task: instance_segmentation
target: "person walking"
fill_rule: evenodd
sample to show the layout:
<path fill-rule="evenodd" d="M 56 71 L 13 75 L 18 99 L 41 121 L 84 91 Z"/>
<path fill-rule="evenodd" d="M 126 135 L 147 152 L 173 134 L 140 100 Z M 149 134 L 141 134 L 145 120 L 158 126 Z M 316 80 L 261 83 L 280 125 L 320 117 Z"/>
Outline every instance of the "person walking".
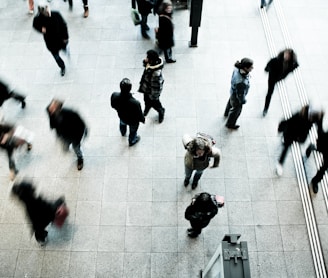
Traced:
<path fill-rule="evenodd" d="M 202 230 L 204 228 L 208 225 L 213 217 L 217 214 L 218 210 L 218 204 L 215 199 L 215 196 L 205 192 L 203 192 L 194 196 L 190 205 L 186 208 L 185 213 L 185 219 L 190 221 L 191 228 L 187 229 L 188 233 L 188 236 L 193 238 L 198 237 Z"/>
<path fill-rule="evenodd" d="M 4 82 L 0 80 L 0 107 L 2 106 L 5 101 L 11 98 L 15 99 L 15 100 L 20 102 L 21 104 L 22 109 L 24 109 L 26 105 L 25 99 L 26 97 L 10 89 Z"/>
<path fill-rule="evenodd" d="M 225 109 L 224 116 L 228 118 L 226 123 L 226 127 L 230 129 L 237 129 L 241 126 L 235 124 L 241 113 L 243 105 L 246 103 L 246 96 L 248 93 L 250 85 L 249 78 L 250 78 L 249 74 L 253 68 L 253 61 L 248 58 L 243 58 L 240 62 L 238 61 L 234 64 L 235 68 L 232 75 L 230 93 L 230 97 L 227 104 Z"/>
<path fill-rule="evenodd" d="M 186 134 L 183 137 L 182 141 L 185 148 L 187 150 L 184 157 L 185 173 L 184 186 L 186 187 L 189 185 L 190 179 L 194 171 L 195 171 L 192 184 L 192 189 L 196 188 L 204 170 L 209 166 L 210 162 L 210 158 L 214 158 L 213 164 L 212 168 L 218 167 L 220 161 L 221 153 L 219 149 L 212 145 L 212 144 L 207 138 L 197 136 L 194 138 Z"/>
<path fill-rule="evenodd" d="M 281 132 L 283 137 L 283 149 L 277 164 L 276 169 L 277 176 L 281 176 L 283 172 L 283 165 L 289 148 L 292 144 L 294 142 L 304 143 L 313 124 L 316 124 L 318 130 L 322 130 L 323 112 L 314 111 L 310 110 L 310 106 L 308 105 L 303 106 L 299 112 L 295 113 L 288 119 L 280 122 L 278 128 L 278 132 Z"/>
<path fill-rule="evenodd" d="M 269 6 L 268 7 L 272 4 L 273 0 L 269 0 L 268 2 L 265 0 L 261 0 L 261 7 L 260 5 L 261 9 L 265 7 L 265 6 Z"/>
<path fill-rule="evenodd" d="M 131 91 L 132 86 L 131 82 L 128 78 L 124 78 L 120 83 L 121 92 L 114 92 L 111 96 L 111 106 L 117 111 L 120 121 L 119 128 L 122 136 L 125 136 L 127 129 L 128 125 L 130 131 L 128 140 L 129 146 L 133 146 L 140 140 L 140 136 L 137 135 L 138 128 L 139 126 L 139 122 L 145 123 L 145 119 L 141 107 L 140 102 L 133 97 L 130 91 Z"/>
<path fill-rule="evenodd" d="M 154 6 L 153 0 L 132 0 L 132 7 L 135 8 L 137 3 L 138 12 L 140 13 L 141 17 L 141 24 L 140 22 L 141 29 L 141 33 L 144 39 L 150 39 L 150 37 L 147 32 L 148 31 L 150 30 L 149 26 L 147 24 L 148 16 L 151 12 Z"/>
<path fill-rule="evenodd" d="M 40 4 L 38 7 L 38 15 L 34 18 L 33 23 L 33 27 L 39 32 L 43 34 L 46 45 L 49 51 L 50 51 L 61 70 L 61 76 L 65 76 L 65 63 L 61 58 L 59 54 L 60 49 L 67 52 L 67 48 L 69 37 L 68 32 L 67 25 L 65 21 L 59 12 L 50 10 L 49 4 Z"/>
<path fill-rule="evenodd" d="M 32 224 L 32 228 L 36 239 L 42 246 L 46 243 L 48 233 L 45 228 L 51 223 L 56 221 L 56 214 L 61 206 L 65 205 L 65 200 L 63 196 L 54 201 L 49 201 L 45 199 L 41 196 L 36 196 L 36 190 L 35 186 L 31 183 L 27 181 L 22 181 L 14 184 L 11 191 L 14 196 L 18 197 L 21 202 L 25 205 L 26 212 Z"/>
<path fill-rule="evenodd" d="M 267 93 L 263 113 L 264 118 L 267 113 L 271 100 L 272 95 L 274 91 L 275 84 L 280 81 L 287 77 L 288 74 L 293 71 L 299 66 L 296 55 L 293 49 L 287 48 L 280 52 L 277 57 L 270 59 L 265 68 L 265 71 L 269 73 L 268 78 L 268 89 Z"/>
<path fill-rule="evenodd" d="M 63 108 L 63 102 L 57 99 L 53 99 L 46 109 L 49 117 L 50 123 L 50 128 L 56 130 L 57 135 L 61 141 L 63 145 L 65 151 L 68 151 L 70 145 L 72 144 L 73 149 L 77 157 L 77 169 L 82 171 L 84 161 L 83 158 L 83 154 L 81 148 L 81 142 L 83 137 L 87 135 L 87 128 L 85 123 L 77 112 L 67 108 Z"/>
<path fill-rule="evenodd" d="M 144 94 L 145 109 L 144 110 L 144 116 L 148 116 L 147 115 L 152 107 L 158 112 L 159 116 L 158 120 L 161 124 L 164 119 L 165 109 L 162 105 L 160 101 L 160 97 L 163 87 L 164 79 L 162 73 L 163 65 L 163 61 L 162 59 L 155 50 L 147 50 L 147 57 L 143 60 L 143 64 L 145 68 L 140 82 L 140 86 L 138 91 Z"/>
<path fill-rule="evenodd" d="M 34 14 L 34 0 L 28 0 L 28 4 L 29 14 L 32 15 Z"/>
<path fill-rule="evenodd" d="M 14 180 L 18 171 L 14 158 L 14 151 L 20 147 L 26 144 L 27 146 L 27 151 L 30 151 L 32 148 L 33 133 L 21 126 L 15 126 L 11 124 L 5 123 L 0 123 L 0 148 L 5 150 L 7 153 L 9 165 L 10 175 L 10 180 Z"/>
<path fill-rule="evenodd" d="M 82 0 L 84 11 L 83 17 L 86 18 L 89 16 L 89 11 L 88 0 Z M 73 0 L 68 0 L 69 5 L 69 9 L 72 10 L 73 8 Z M 65 2 L 67 1 L 65 0 L 64 0 Z"/>
<path fill-rule="evenodd" d="M 315 150 L 321 153 L 323 158 L 323 162 L 319 169 L 313 178 L 312 177 L 311 183 L 313 190 L 314 194 L 318 192 L 318 184 L 322 179 L 325 173 L 328 168 L 328 143 L 327 145 L 328 139 L 328 132 L 324 132 L 322 129 L 322 126 L 318 125 L 318 136 L 316 144 L 316 148 L 313 144 L 310 144 L 306 150 L 306 156 L 308 159 L 311 153 L 311 152 Z"/>
<path fill-rule="evenodd" d="M 174 26 L 172 20 L 172 2 L 170 1 L 164 1 L 161 5 L 160 9 L 158 10 L 160 11 L 159 18 L 159 26 L 157 30 L 156 36 L 158 41 L 158 44 L 159 48 L 163 50 L 165 59 L 167 63 L 174 63 L 177 61 L 176 60 L 172 58 L 172 48 L 174 45 Z"/>

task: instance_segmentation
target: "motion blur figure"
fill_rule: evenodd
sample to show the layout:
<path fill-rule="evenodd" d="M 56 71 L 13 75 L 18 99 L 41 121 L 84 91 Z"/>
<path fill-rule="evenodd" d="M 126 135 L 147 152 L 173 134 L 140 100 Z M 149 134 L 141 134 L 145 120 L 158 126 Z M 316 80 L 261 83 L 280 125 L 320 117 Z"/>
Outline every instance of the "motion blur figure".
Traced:
<path fill-rule="evenodd" d="M 82 0 L 83 5 L 84 9 L 84 12 L 83 17 L 86 18 L 89 16 L 89 11 L 88 0 Z M 69 9 L 72 10 L 73 8 L 73 0 L 68 0 L 68 1 L 69 5 Z M 67 0 L 63 0 L 66 2 Z"/>
<path fill-rule="evenodd" d="M 9 88 L 5 83 L 0 80 L 0 107 L 2 106 L 5 101 L 11 98 L 21 103 L 21 107 L 24 108 L 25 108 L 26 105 L 25 100 L 25 96 L 22 95 Z"/>
<path fill-rule="evenodd" d="M 293 49 L 287 48 L 280 52 L 277 57 L 272 58 L 267 64 L 264 70 L 269 73 L 268 80 L 268 89 L 265 101 L 265 104 L 263 112 L 263 116 L 266 116 L 271 100 L 272 95 L 274 91 L 275 84 L 280 81 L 286 78 L 289 73 L 294 71 L 299 65 L 298 63 L 296 54 Z"/>
<path fill-rule="evenodd" d="M 36 196 L 36 190 L 35 186 L 31 183 L 26 181 L 21 181 L 23 182 L 13 184 L 15 185 L 12 188 L 12 194 L 18 197 L 21 202 L 25 205 L 27 215 L 32 223 L 32 228 L 35 235 L 36 240 L 42 245 L 46 243 L 48 232 L 46 231 L 46 227 L 55 220 L 57 209 L 66 202 L 63 197 L 59 198 L 55 201 L 49 201 L 45 199 L 41 196 Z"/>
<path fill-rule="evenodd" d="M 50 51 L 61 70 L 61 76 L 64 76 L 66 68 L 64 62 L 60 56 L 59 53 L 60 50 L 67 52 L 67 48 L 69 37 L 68 32 L 67 25 L 65 21 L 59 12 L 55 11 L 51 11 L 49 4 L 45 3 L 38 4 L 38 14 L 34 18 L 33 23 L 33 27 L 39 32 L 43 34 L 46 45 L 49 51 Z"/>
<path fill-rule="evenodd" d="M 318 125 L 318 137 L 316 142 L 316 146 L 312 144 L 310 144 L 306 150 L 306 157 L 310 156 L 311 152 L 315 150 L 321 153 L 323 157 L 323 162 L 321 166 L 314 177 L 312 178 L 311 183 L 313 188 L 313 192 L 316 193 L 318 192 L 318 184 L 322 179 L 325 173 L 328 168 L 328 132 L 323 131 L 323 130 L 320 125 L 319 127 Z"/>
<path fill-rule="evenodd" d="M 318 130 L 322 130 L 323 111 L 313 111 L 309 105 L 304 105 L 300 111 L 293 114 L 291 118 L 284 120 L 280 122 L 278 128 L 278 132 L 282 132 L 283 140 L 283 149 L 278 162 L 276 169 L 277 175 L 281 176 L 283 172 L 283 165 L 289 148 L 292 144 L 294 142 L 304 143 L 313 124 L 316 124 Z"/>
<path fill-rule="evenodd" d="M 15 126 L 10 124 L 2 123 L 0 125 L 0 147 L 6 151 L 8 156 L 10 173 L 10 179 L 13 180 L 18 172 L 15 162 L 14 157 L 14 151 L 20 147 L 26 144 L 27 146 L 27 151 L 31 151 L 32 147 L 33 134 L 22 126 Z"/>
<path fill-rule="evenodd" d="M 84 122 L 77 112 L 70 109 L 63 108 L 63 102 L 57 99 L 53 99 L 46 109 L 49 117 L 50 123 L 50 128 L 55 129 L 58 137 L 61 141 L 63 145 L 64 150 L 68 151 L 70 145 L 72 144 L 73 149 L 77 157 L 77 169 L 82 171 L 83 165 L 83 154 L 81 148 L 81 142 L 83 137 L 87 135 L 87 128 Z"/>

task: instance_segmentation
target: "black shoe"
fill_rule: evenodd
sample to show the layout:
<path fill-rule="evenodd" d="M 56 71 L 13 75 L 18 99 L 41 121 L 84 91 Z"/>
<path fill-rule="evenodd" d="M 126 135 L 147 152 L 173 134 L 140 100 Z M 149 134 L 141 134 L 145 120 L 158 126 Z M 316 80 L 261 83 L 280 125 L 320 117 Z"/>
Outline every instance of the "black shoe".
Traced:
<path fill-rule="evenodd" d="M 264 109 L 262 114 L 264 118 L 267 114 L 267 109 Z"/>
<path fill-rule="evenodd" d="M 312 144 L 310 144 L 308 148 L 306 150 L 306 156 L 308 159 L 310 155 L 311 153 L 311 152 L 315 150 L 315 146 Z"/>
<path fill-rule="evenodd" d="M 174 59 L 170 59 L 166 60 L 166 63 L 175 63 L 177 61 Z"/>
<path fill-rule="evenodd" d="M 237 129 L 241 126 L 237 125 L 226 125 L 227 128 L 236 130 Z"/>
<path fill-rule="evenodd" d="M 160 112 L 159 113 L 159 123 L 162 123 L 164 119 L 165 109 L 166 108 L 162 108 Z"/>
<path fill-rule="evenodd" d="M 198 237 L 199 234 L 198 234 L 193 231 L 192 231 L 188 233 L 188 236 L 192 238 L 194 238 Z"/>
<path fill-rule="evenodd" d="M 143 32 L 142 34 L 143 38 L 148 39 L 150 39 L 150 37 L 147 33 Z"/>
<path fill-rule="evenodd" d="M 65 68 L 61 68 L 61 73 L 60 71 L 62 77 L 63 76 L 65 75 Z"/>
<path fill-rule="evenodd" d="M 186 188 L 189 184 L 189 179 L 185 178 L 184 181 L 184 185 Z"/>
<path fill-rule="evenodd" d="M 78 159 L 77 166 L 77 168 L 79 171 L 82 170 L 84 165 L 83 164 L 84 160 L 83 162 L 83 159 Z"/>
<path fill-rule="evenodd" d="M 23 99 L 21 103 L 21 107 L 23 110 L 26 106 L 26 103 Z"/>
<path fill-rule="evenodd" d="M 194 189 L 198 186 L 198 182 L 193 181 L 192 185 L 192 189 Z"/>
<path fill-rule="evenodd" d="M 136 136 L 136 138 L 134 142 L 129 143 L 129 146 L 133 146 L 134 145 L 140 141 L 140 136 Z"/>
<path fill-rule="evenodd" d="M 313 188 L 313 192 L 316 194 L 318 191 L 318 183 L 313 182 L 313 179 L 311 182 Z"/>
<path fill-rule="evenodd" d="M 189 233 L 193 231 L 193 228 L 189 228 L 188 227 L 187 232 L 189 232 Z"/>
<path fill-rule="evenodd" d="M 151 30 L 150 29 L 150 28 L 147 24 L 145 27 L 146 32 L 147 31 Z"/>

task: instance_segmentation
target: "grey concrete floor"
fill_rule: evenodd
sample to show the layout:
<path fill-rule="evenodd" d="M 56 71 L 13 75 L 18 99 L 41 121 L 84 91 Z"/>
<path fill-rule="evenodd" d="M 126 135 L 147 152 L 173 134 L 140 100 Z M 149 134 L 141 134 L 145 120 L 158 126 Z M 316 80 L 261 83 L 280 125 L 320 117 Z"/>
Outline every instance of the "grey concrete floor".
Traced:
<path fill-rule="evenodd" d="M 158 19 L 154 15 L 149 16 L 151 40 L 142 39 L 139 28 L 132 25 L 129 0 L 90 0 L 90 16 L 86 19 L 82 18 L 83 9 L 80 1 L 75 0 L 73 12 L 69 12 L 67 2 L 52 0 L 51 6 L 62 13 L 68 24 L 70 38 L 71 60 L 63 55 L 67 65 L 67 74 L 61 78 L 57 65 L 46 48 L 42 36 L 32 29 L 32 17 L 27 14 L 27 1 L 0 0 L 0 77 L 21 92 L 27 95 L 27 107 L 23 111 L 15 101 L 7 101 L 2 108 L 5 119 L 25 126 L 35 133 L 34 148 L 29 154 L 22 150 L 15 155 L 20 172 L 16 179 L 31 178 L 41 193 L 50 200 L 64 194 L 70 209 L 68 221 L 61 230 L 49 226 L 49 244 L 41 249 L 30 232 L 31 225 L 25 216 L 23 208 L 10 194 L 11 185 L 5 152 L 0 152 L 0 277 L 154 277 L 174 277 L 185 278 L 198 277 L 199 271 L 205 267 L 224 235 L 228 233 L 241 233 L 241 239 L 248 242 L 252 277 L 315 277 L 307 231 L 292 156 L 288 155 L 282 178 L 275 175 L 275 164 L 281 149 L 277 126 L 283 115 L 278 93 L 274 94 L 267 118 L 261 118 L 266 90 L 267 77 L 263 70 L 270 57 L 259 13 L 259 0 L 222 1 L 204 0 L 202 23 L 199 33 L 198 48 L 188 48 L 190 37 L 188 10 L 176 10 L 174 16 L 176 45 L 173 50 L 178 63 L 164 65 L 165 84 L 161 99 L 166 111 L 165 121 L 159 125 L 156 112 L 151 111 L 139 131 L 142 140 L 134 147 L 128 147 L 127 139 L 119 134 L 117 113 L 110 108 L 109 97 L 112 92 L 119 90 L 119 83 L 124 76 L 130 78 L 136 91 L 143 70 L 142 61 L 147 50 L 155 47 L 154 32 Z M 327 50 L 328 2 L 323 0 L 308 1 L 292 0 L 281 2 L 299 60 L 304 84 L 312 103 L 327 108 L 326 80 L 328 61 Z M 90 134 L 84 144 L 85 166 L 81 172 L 77 171 L 73 152 L 63 153 L 49 125 L 45 107 L 54 96 L 65 99 L 65 105 L 79 111 L 90 127 Z M 207 132 L 215 137 L 222 152 L 220 168 L 206 170 L 197 189 L 183 187 L 184 172 L 182 134 L 194 134 L 198 131 Z M 234 62 L 247 56 L 254 60 L 249 97 L 239 120 L 240 130 L 231 132 L 224 127 L 223 113 L 229 94 L 230 80 Z M 186 232 L 189 223 L 184 219 L 184 211 L 194 194 L 203 191 L 225 196 L 226 205 L 197 239 L 188 238 Z M 321 189 L 313 199 L 324 253 L 328 256 L 328 236 L 327 216 Z M 278 51 L 285 47 L 274 6 L 267 11 Z M 301 106 L 292 74 L 286 80 L 289 100 L 294 111 Z M 311 157 L 305 166 L 310 179 L 315 171 L 314 162 Z M 135 92 L 135 97 L 143 103 L 141 94 Z"/>

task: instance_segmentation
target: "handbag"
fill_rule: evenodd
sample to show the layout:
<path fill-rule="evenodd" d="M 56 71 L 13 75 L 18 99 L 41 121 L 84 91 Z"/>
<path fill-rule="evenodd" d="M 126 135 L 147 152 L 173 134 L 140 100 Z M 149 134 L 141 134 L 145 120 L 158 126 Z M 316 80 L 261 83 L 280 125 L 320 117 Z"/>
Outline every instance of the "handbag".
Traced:
<path fill-rule="evenodd" d="M 57 227 L 61 228 L 63 225 L 66 219 L 69 214 L 69 211 L 65 203 L 62 203 L 57 209 L 55 215 L 54 223 Z"/>
<path fill-rule="evenodd" d="M 141 17 L 139 13 L 135 8 L 131 8 L 131 18 L 135 26 L 136 25 L 137 25 L 141 23 Z"/>

